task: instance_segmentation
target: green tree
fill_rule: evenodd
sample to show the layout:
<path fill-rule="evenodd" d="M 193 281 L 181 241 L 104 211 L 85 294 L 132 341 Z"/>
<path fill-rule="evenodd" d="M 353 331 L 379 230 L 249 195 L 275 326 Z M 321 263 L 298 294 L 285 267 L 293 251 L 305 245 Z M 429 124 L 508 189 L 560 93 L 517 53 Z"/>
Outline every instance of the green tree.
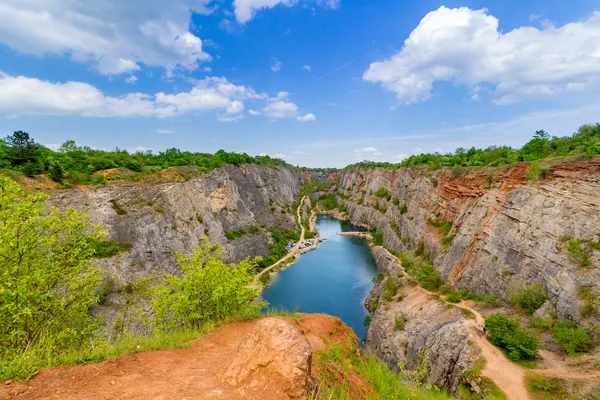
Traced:
<path fill-rule="evenodd" d="M 266 304 L 251 301 L 258 295 L 259 288 L 249 287 L 253 280 L 252 274 L 260 257 L 253 260 L 246 259 L 238 264 L 227 264 L 219 259 L 224 249 L 218 244 L 210 244 L 202 242 L 194 248 L 191 258 L 177 253 L 177 257 L 183 273 L 183 278 L 172 275 L 165 276 L 161 284 L 152 288 L 151 303 L 154 311 L 154 323 L 156 330 L 167 331 L 182 327 L 198 327 L 205 323 L 218 321 L 241 314 L 257 311 Z"/>
<path fill-rule="evenodd" d="M 9 179 L 0 177 L 0 322 L 0 359 L 4 360 L 43 353 L 43 357 L 50 357 L 64 350 L 80 346 L 97 332 L 98 323 L 88 312 L 89 306 L 96 302 L 95 291 L 101 279 L 100 272 L 92 263 L 95 250 L 94 244 L 103 238 L 100 228 L 90 231 L 91 226 L 86 215 L 69 208 L 63 212 L 53 208 L 48 209 L 45 204 L 48 197 L 41 194 L 31 195 L 24 192 L 19 185 Z"/>
<path fill-rule="evenodd" d="M 8 151 L 7 153 L 8 159 L 12 166 L 19 166 L 27 164 L 35 164 L 39 163 L 39 145 L 35 143 L 34 139 L 30 137 L 28 133 L 23 131 L 16 131 L 11 135 L 7 136 L 4 141 L 8 147 Z"/>

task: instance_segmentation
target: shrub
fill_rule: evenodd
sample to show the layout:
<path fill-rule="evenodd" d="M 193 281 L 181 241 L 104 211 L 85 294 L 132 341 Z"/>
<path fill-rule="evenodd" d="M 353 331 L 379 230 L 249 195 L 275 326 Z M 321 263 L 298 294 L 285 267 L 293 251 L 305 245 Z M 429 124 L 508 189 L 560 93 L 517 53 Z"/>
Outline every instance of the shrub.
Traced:
<path fill-rule="evenodd" d="M 530 324 L 531 327 L 536 329 L 547 330 L 552 329 L 553 325 L 554 327 L 554 322 L 551 320 L 547 320 L 542 318 L 536 317 L 535 317 L 531 319 Z"/>
<path fill-rule="evenodd" d="M 0 322 L 0 365 L 6 360 L 11 360 L 15 363 L 23 362 L 17 376 L 27 377 L 34 373 L 32 365 L 70 350 L 87 346 L 97 335 L 98 322 L 88 312 L 90 306 L 97 301 L 96 290 L 101 280 L 101 273 L 92 263 L 95 251 L 94 244 L 104 239 L 100 229 L 92 230 L 87 215 L 68 208 L 63 212 L 45 206 L 48 196 L 41 194 L 31 195 L 24 192 L 18 184 L 0 176 Z M 0 375 L 4 373 L 0 366 Z"/>
<path fill-rule="evenodd" d="M 48 166 L 48 174 L 50 178 L 56 182 L 61 183 L 64 177 L 65 170 L 63 166 L 57 161 L 55 160 L 51 160 Z"/>
<path fill-rule="evenodd" d="M 258 227 L 254 226 L 251 226 L 248 231 L 248 233 L 253 234 L 258 232 L 259 231 Z"/>
<path fill-rule="evenodd" d="M 459 292 L 452 292 L 446 296 L 446 301 L 450 302 L 451 303 L 459 303 L 462 299 L 461 293 Z"/>
<path fill-rule="evenodd" d="M 246 234 L 247 232 L 243 229 L 236 229 L 238 230 L 233 230 L 227 231 L 224 233 L 226 238 L 231 241 Z"/>
<path fill-rule="evenodd" d="M 546 377 L 540 374 L 529 374 L 526 379 L 528 388 L 532 392 L 537 394 L 546 395 L 554 393 L 558 393 L 560 390 L 560 386 L 556 379 Z"/>
<path fill-rule="evenodd" d="M 117 242 L 110 240 L 102 240 L 95 243 L 95 249 L 94 256 L 100 258 L 110 257 L 115 255 L 123 251 L 128 251 L 131 247 L 131 243 L 127 242 Z"/>
<path fill-rule="evenodd" d="M 406 315 L 402 313 L 401 313 L 395 317 L 395 329 L 399 331 L 401 331 L 405 329 L 406 324 L 408 321 L 408 319 Z"/>
<path fill-rule="evenodd" d="M 510 320 L 505 314 L 496 314 L 485 319 L 485 329 L 490 334 L 491 342 L 502 349 L 506 350 L 508 357 L 512 360 L 517 361 L 522 359 L 527 360 L 534 359 L 537 353 L 539 345 L 539 338 L 532 332 L 520 326 L 519 322 L 515 320 Z"/>
<path fill-rule="evenodd" d="M 548 176 L 550 172 L 550 168 L 548 165 L 537 162 L 533 162 L 526 170 L 526 176 L 528 180 L 532 182 L 536 182 L 542 179 L 544 179 Z"/>
<path fill-rule="evenodd" d="M 380 198 L 384 198 L 389 201 L 390 199 L 391 201 L 391 195 L 389 191 L 385 188 L 384 187 L 380 187 L 374 194 L 376 196 Z"/>
<path fill-rule="evenodd" d="M 571 356 L 573 356 L 578 352 L 586 352 L 590 350 L 592 342 L 586 331 L 583 328 L 576 326 L 573 322 L 564 320 L 556 323 L 554 331 L 555 340 L 560 347 Z"/>
<path fill-rule="evenodd" d="M 256 263 L 259 259 L 252 261 L 246 259 L 238 264 L 227 264 L 220 259 L 223 249 L 219 244 L 210 245 L 202 242 L 194 248 L 192 256 L 188 258 L 177 252 L 177 258 L 182 270 L 183 278 L 172 275 L 165 276 L 161 284 L 151 288 L 151 304 L 154 311 L 154 328 L 159 331 L 169 331 L 182 327 L 199 327 L 206 323 L 218 321 L 237 315 L 256 312 L 266 305 L 263 301 L 258 303 L 251 301 L 258 295 L 259 289 L 250 287 Z"/>
<path fill-rule="evenodd" d="M 118 215 L 125 215 L 128 213 L 127 210 L 120 206 L 117 201 L 113 199 L 108 202 L 111 203 L 113 207 L 113 208 Z"/>
<path fill-rule="evenodd" d="M 511 303 L 525 310 L 530 315 L 532 314 L 544 304 L 547 299 L 547 295 L 545 289 L 538 283 L 528 285 L 523 282 L 516 282 L 511 286 L 510 291 Z"/>
<path fill-rule="evenodd" d="M 402 204 L 398 207 L 400 214 L 406 214 L 408 211 L 407 206 L 406 204 Z"/>
<path fill-rule="evenodd" d="M 262 284 L 264 285 L 268 283 L 270 279 L 270 273 L 267 272 L 267 273 L 262 274 L 259 279 Z"/>
<path fill-rule="evenodd" d="M 591 261 L 591 256 L 594 250 L 600 249 L 600 244 L 596 242 L 589 240 L 574 239 L 570 239 L 568 242 L 567 252 L 571 261 L 578 263 L 581 267 L 588 268 L 592 266 Z"/>
<path fill-rule="evenodd" d="M 364 326 L 369 326 L 371 324 L 372 320 L 372 316 L 370 315 L 366 315 L 363 322 L 364 324 Z"/>
<path fill-rule="evenodd" d="M 374 232 L 373 234 L 372 232 L 373 243 L 380 246 L 383 245 L 384 233 L 385 232 Z"/>

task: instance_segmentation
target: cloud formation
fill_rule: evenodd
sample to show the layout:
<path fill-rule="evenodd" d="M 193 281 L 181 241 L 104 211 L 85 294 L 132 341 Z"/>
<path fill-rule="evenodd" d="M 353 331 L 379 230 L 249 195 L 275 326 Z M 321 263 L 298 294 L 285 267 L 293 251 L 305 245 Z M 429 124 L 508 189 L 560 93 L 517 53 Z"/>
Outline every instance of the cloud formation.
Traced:
<path fill-rule="evenodd" d="M 225 78 L 213 77 L 198 81 L 189 91 L 168 94 L 161 92 L 152 95 L 141 93 L 129 93 L 118 97 L 108 96 L 92 85 L 81 82 L 56 83 L 22 76 L 11 76 L 0 72 L 0 113 L 14 114 L 76 115 L 90 117 L 171 117 L 186 113 L 195 113 L 210 110 L 216 111 L 219 121 L 237 121 L 244 117 L 245 102 L 264 104 L 263 113 L 270 118 L 278 119 L 285 118 L 296 119 L 300 117 L 297 105 L 290 101 L 288 92 L 281 92 L 273 99 L 264 93 L 258 93 L 251 87 L 233 84 Z M 315 120 L 313 113 L 301 117 L 303 121 Z M 169 134 L 170 130 L 160 129 L 156 133 Z M 249 110 L 250 115 L 259 115 L 257 111 Z"/>
<path fill-rule="evenodd" d="M 67 54 L 75 61 L 89 63 L 103 75 L 129 73 L 140 70 L 140 64 L 164 68 L 169 75 L 175 68 L 196 69 L 199 62 L 211 60 L 211 56 L 203 51 L 202 40 L 189 31 L 191 13 L 209 14 L 211 10 L 207 7 L 212 0 L 177 0 L 173 2 L 158 0 L 104 0 L 94 3 L 84 0 L 3 0 L 0 4 L 0 42 L 23 53 L 40 55 L 48 53 Z"/>
<path fill-rule="evenodd" d="M 263 9 L 271 9 L 279 5 L 290 7 L 300 2 L 299 0 L 234 0 L 233 4 L 235 17 L 238 22 L 244 24 L 251 20 L 255 16 L 257 12 Z M 339 7 L 340 0 L 317 0 L 316 2 L 320 7 L 333 9 Z"/>
<path fill-rule="evenodd" d="M 472 10 L 466 7 L 450 9 L 442 6 L 426 15 L 410 35 L 399 52 L 387 60 L 372 63 L 363 76 L 364 80 L 381 84 L 387 90 L 394 92 L 400 102 L 408 104 L 431 99 L 434 82 L 448 81 L 469 87 L 474 101 L 479 99 L 486 85 L 490 88 L 492 100 L 497 104 L 509 104 L 531 97 L 544 96 L 569 91 L 584 90 L 600 83 L 600 11 L 582 20 L 557 27 L 547 24 L 541 29 L 533 27 L 522 27 L 506 33 L 499 31 L 497 18 L 488 14 L 486 9 Z"/>

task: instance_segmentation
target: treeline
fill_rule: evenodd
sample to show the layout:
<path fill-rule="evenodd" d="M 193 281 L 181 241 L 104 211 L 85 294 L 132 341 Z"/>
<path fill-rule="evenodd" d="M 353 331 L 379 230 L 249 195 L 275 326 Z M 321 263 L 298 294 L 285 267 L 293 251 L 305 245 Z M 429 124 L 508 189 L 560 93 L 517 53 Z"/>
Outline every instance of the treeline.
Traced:
<path fill-rule="evenodd" d="M 282 165 L 294 168 L 283 160 L 266 156 L 250 156 L 245 153 L 236 153 L 220 150 L 214 154 L 183 151 L 176 148 L 171 148 L 157 154 L 150 152 L 137 152 L 132 154 L 125 150 L 117 148 L 111 151 L 93 149 L 87 146 L 79 146 L 74 140 L 69 140 L 62 144 L 58 150 L 54 151 L 36 142 L 27 132 L 17 131 L 0 141 L 0 168 L 10 169 L 22 172 L 28 176 L 47 174 L 54 180 L 61 183 L 65 180 L 72 183 L 90 183 L 94 182 L 93 173 L 114 168 L 125 168 L 138 173 L 151 172 L 175 166 L 196 166 L 200 172 L 206 172 L 220 167 L 226 164 L 240 165 L 246 163 L 269 166 Z"/>
<path fill-rule="evenodd" d="M 374 168 L 395 168 L 417 166 L 427 166 L 434 169 L 446 167 L 492 166 L 493 167 L 525 161 L 533 161 L 551 158 L 568 157 L 592 157 L 600 154 L 600 124 L 593 125 L 583 125 L 571 136 L 558 137 L 550 135 L 543 130 L 536 131 L 532 139 L 521 148 L 517 150 L 507 146 L 491 146 L 485 149 L 477 149 L 473 147 L 469 149 L 459 148 L 453 153 L 443 154 L 438 153 L 413 155 L 400 163 L 377 162 L 365 161 L 354 164 L 349 167 Z"/>

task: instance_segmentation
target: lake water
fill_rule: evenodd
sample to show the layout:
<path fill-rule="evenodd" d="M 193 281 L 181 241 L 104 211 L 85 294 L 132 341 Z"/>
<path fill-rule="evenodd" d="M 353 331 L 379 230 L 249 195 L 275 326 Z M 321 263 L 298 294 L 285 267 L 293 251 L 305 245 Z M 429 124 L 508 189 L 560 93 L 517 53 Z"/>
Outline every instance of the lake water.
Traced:
<path fill-rule="evenodd" d="M 364 325 L 364 318 L 368 313 L 363 303 L 374 285 L 373 279 L 377 274 L 376 266 L 366 240 L 362 238 L 337 235 L 339 232 L 359 230 L 349 224 L 327 216 L 320 216 L 317 220 L 317 226 L 320 236 L 328 239 L 318 245 L 317 249 L 302 255 L 294 265 L 279 273 L 263 292 L 262 297 L 269 302 L 271 308 L 281 308 L 310 313 L 324 313 L 340 317 L 346 325 L 350 326 L 361 340 L 366 338 L 367 329 Z"/>

